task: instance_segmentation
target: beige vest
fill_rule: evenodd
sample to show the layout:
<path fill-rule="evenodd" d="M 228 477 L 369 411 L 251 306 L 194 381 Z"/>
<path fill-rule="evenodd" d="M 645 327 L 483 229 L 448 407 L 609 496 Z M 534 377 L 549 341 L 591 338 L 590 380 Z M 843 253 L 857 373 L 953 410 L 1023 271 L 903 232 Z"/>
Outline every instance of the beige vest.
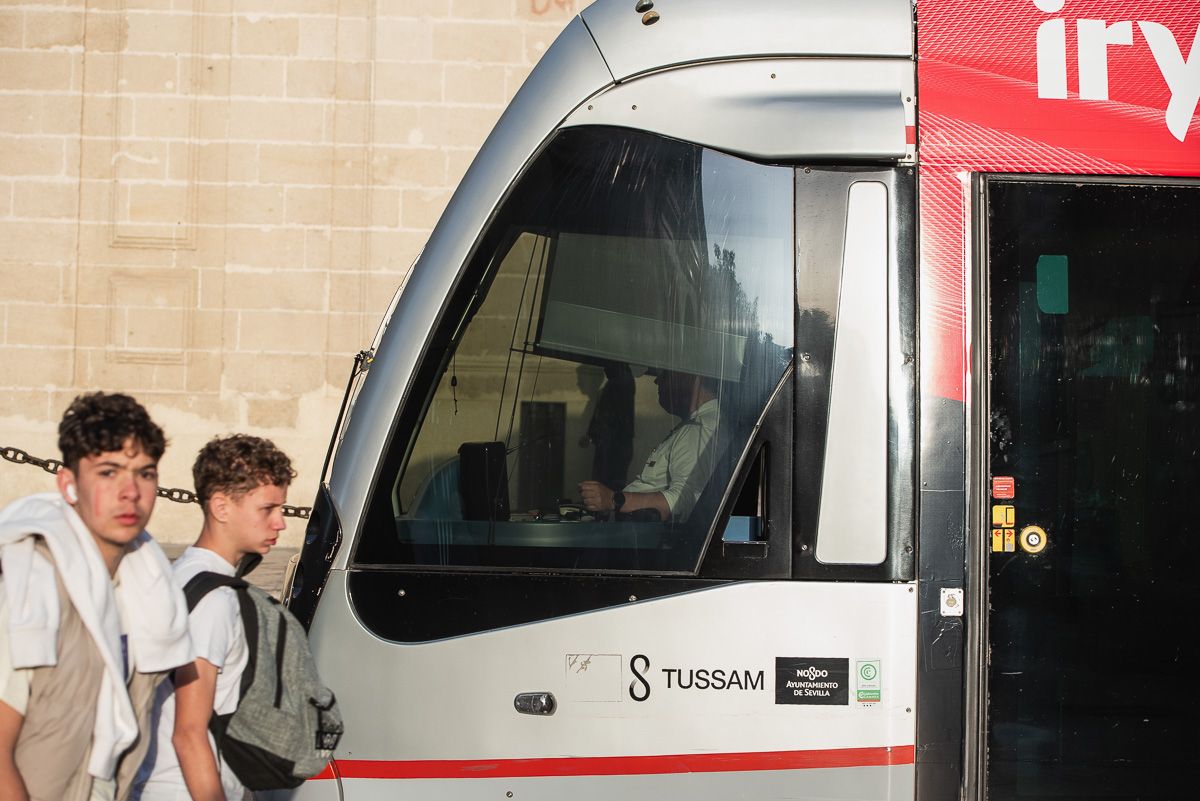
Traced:
<path fill-rule="evenodd" d="M 26 786 L 31 801 L 89 801 L 93 780 L 87 771 L 98 696 L 105 667 L 99 650 L 68 597 L 64 584 L 56 571 L 58 594 L 62 611 L 57 644 L 57 665 L 33 669 L 31 678 L 30 695 L 15 751 L 16 766 Z M 155 690 L 166 673 L 144 674 L 135 672 L 129 683 L 129 690 L 139 728 L 139 737 L 121 757 L 117 770 L 116 800 L 121 801 L 129 797 L 133 779 L 148 747 L 151 736 L 149 721 Z M 52 561 L 49 550 L 39 541 L 38 552 Z"/>

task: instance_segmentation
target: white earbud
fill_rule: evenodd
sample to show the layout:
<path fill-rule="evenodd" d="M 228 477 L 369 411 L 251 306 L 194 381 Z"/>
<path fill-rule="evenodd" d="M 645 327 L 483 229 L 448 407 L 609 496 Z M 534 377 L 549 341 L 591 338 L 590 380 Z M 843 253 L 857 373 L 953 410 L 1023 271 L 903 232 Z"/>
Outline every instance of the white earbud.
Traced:
<path fill-rule="evenodd" d="M 67 484 L 65 488 L 65 494 L 69 503 L 78 503 L 78 496 L 76 488 L 74 484 Z"/>

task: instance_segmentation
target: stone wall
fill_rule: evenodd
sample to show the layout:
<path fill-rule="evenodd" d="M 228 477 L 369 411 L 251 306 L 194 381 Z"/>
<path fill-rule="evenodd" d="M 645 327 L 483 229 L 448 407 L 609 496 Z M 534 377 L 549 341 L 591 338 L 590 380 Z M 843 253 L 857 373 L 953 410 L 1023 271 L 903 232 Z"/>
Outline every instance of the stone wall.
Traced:
<path fill-rule="evenodd" d="M 586 0 L 9 0 L 0 11 L 0 444 L 56 458 L 55 428 L 62 411 L 77 393 L 97 389 L 131 392 L 146 404 L 172 441 L 161 467 L 164 486 L 191 488 L 190 463 L 199 446 L 212 437 L 239 430 L 271 437 L 292 455 L 300 472 L 288 501 L 309 505 L 354 353 L 369 344 L 378 321 L 482 141 L 539 57 Z M 199 530 L 199 509 L 160 501 L 151 529 L 164 541 L 185 541 Z M 53 486 L 49 475 L 0 461 L 0 503 Z M 304 526 L 293 520 L 284 543 L 297 544 Z"/>

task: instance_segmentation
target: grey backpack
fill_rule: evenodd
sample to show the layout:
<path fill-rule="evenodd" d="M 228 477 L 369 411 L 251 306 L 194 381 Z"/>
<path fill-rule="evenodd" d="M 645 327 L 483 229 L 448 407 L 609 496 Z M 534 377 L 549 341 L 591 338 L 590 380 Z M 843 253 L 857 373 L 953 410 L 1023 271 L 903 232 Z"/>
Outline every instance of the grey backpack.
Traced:
<path fill-rule="evenodd" d="M 238 706 L 230 715 L 213 715 L 209 723 L 219 754 L 249 790 L 290 789 L 325 769 L 344 729 L 333 693 L 320 682 L 303 627 L 295 617 L 267 593 L 242 579 L 206 571 L 188 580 L 184 590 L 189 612 L 211 591 L 224 585 L 233 589 L 238 597 L 248 651 L 248 662 L 242 674 Z"/>

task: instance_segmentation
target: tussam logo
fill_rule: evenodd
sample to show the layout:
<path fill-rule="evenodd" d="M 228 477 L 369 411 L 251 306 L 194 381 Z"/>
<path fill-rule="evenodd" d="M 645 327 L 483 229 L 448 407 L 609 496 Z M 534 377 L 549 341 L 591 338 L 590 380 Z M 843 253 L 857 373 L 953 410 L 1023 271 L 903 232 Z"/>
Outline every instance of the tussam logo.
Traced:
<path fill-rule="evenodd" d="M 796 677 L 810 680 L 814 680 L 822 678 L 827 678 L 829 675 L 829 671 L 811 666 L 803 670 L 796 670 Z"/>
<path fill-rule="evenodd" d="M 1162 24 L 1150 21 L 1137 21 L 1137 26 L 1170 92 L 1170 99 L 1164 115 L 1167 128 L 1177 140 L 1183 142 L 1200 97 L 1200 25 L 1197 29 L 1187 60 L 1174 34 Z M 1130 21 L 1109 22 L 1105 20 L 1081 19 L 1075 21 L 1078 68 L 1078 97 L 1082 100 L 1109 100 L 1109 48 L 1113 46 L 1130 46 L 1134 44 L 1134 23 Z M 1068 98 L 1067 75 L 1067 19 L 1052 19 L 1039 24 L 1036 35 L 1038 97 L 1050 99 Z M 1044 13 L 1056 14 L 1064 9 L 1067 0 L 1033 0 L 1035 6 Z"/>

